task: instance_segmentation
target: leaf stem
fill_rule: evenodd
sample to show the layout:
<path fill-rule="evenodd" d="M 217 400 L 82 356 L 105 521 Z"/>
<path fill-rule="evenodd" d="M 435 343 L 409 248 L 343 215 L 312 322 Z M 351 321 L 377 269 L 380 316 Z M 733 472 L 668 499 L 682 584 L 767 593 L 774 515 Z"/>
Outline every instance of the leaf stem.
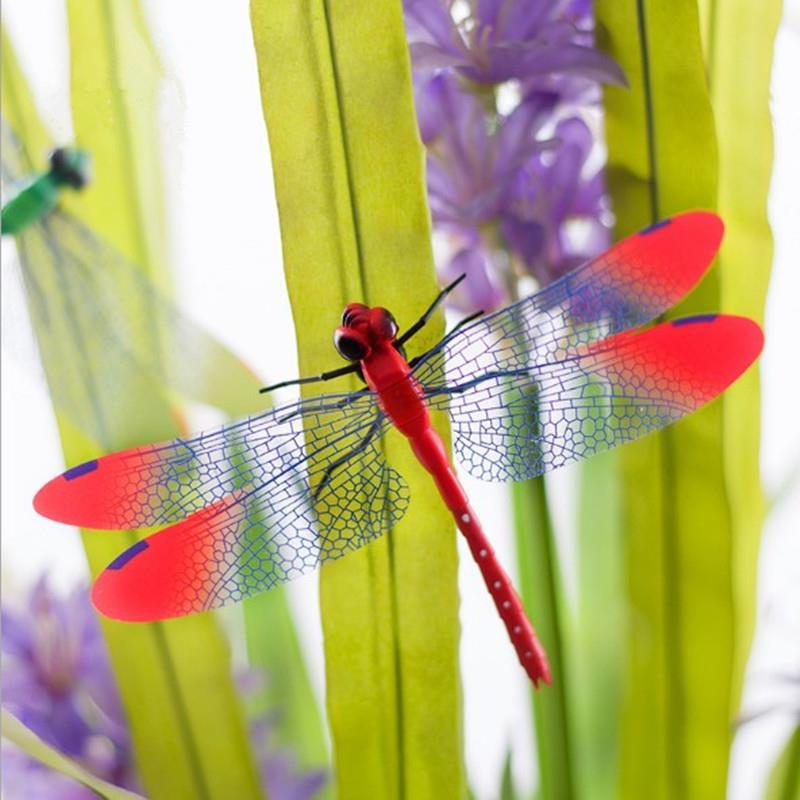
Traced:
<path fill-rule="evenodd" d="M 544 480 L 540 477 L 512 485 L 512 500 L 521 594 L 524 606 L 534 622 L 540 638 L 548 653 L 554 684 L 538 692 L 531 690 L 539 761 L 542 779 L 542 797 L 547 799 L 570 800 L 575 797 L 575 783 L 573 749 L 567 687 L 568 683 L 562 609 L 562 591 L 557 557 Z"/>

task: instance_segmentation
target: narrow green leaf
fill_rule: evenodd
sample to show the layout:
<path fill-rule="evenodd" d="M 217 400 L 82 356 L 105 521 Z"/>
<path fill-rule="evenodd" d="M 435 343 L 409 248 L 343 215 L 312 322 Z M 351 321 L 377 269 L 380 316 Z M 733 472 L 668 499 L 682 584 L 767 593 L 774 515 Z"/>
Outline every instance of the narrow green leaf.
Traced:
<path fill-rule="evenodd" d="M 732 670 L 736 616 L 731 589 L 734 573 L 730 489 L 726 481 L 722 404 L 718 402 L 660 434 L 626 447 L 622 456 L 622 507 L 627 566 L 629 659 L 622 735 L 621 794 L 622 798 L 711 798 L 724 796 L 730 735 Z M 669 4 L 646 0 L 599 0 L 596 6 L 600 41 L 624 69 L 632 85 L 629 91 L 611 88 L 606 91 L 606 120 L 609 155 L 608 177 L 620 236 L 673 213 L 690 208 L 715 208 L 717 189 L 717 148 L 700 41 L 698 13 L 695 0 L 678 0 Z M 720 310 L 722 295 L 719 270 L 714 270 L 675 314 Z"/>
<path fill-rule="evenodd" d="M 800 800 L 800 726 L 797 726 L 787 741 L 770 775 L 764 800 Z"/>
<path fill-rule="evenodd" d="M 543 798 L 562 798 L 566 800 L 577 797 L 574 769 L 574 745 L 569 704 L 571 687 L 566 653 L 567 649 L 564 600 L 555 542 L 547 502 L 544 480 L 542 477 L 511 485 L 520 587 L 523 603 L 548 654 L 553 679 L 553 683 L 538 690 L 531 689 L 541 781 L 541 793 Z"/>
<path fill-rule="evenodd" d="M 722 307 L 727 311 L 748 316 L 763 324 L 766 295 L 772 262 L 772 238 L 767 216 L 767 201 L 772 170 L 773 137 L 769 103 L 774 39 L 781 16 L 782 0 L 768 0 L 755 5 L 744 0 L 701 0 L 706 62 L 719 145 L 720 168 L 718 210 L 726 223 L 726 233 L 720 253 Z M 760 390 L 759 371 L 753 368 L 723 398 L 724 469 L 730 497 L 733 540 L 733 598 L 736 616 L 733 702 L 738 706 L 745 665 L 755 624 L 756 576 L 761 529 L 766 511 L 759 470 L 760 420 Z"/>
<path fill-rule="evenodd" d="M 505 756 L 501 779 L 501 783 L 499 795 L 500 800 L 518 800 L 518 796 L 514 784 L 512 765 L 512 752 L 510 749 Z"/>
<path fill-rule="evenodd" d="M 322 767 L 329 763 L 321 713 L 312 689 L 285 592 L 281 586 L 246 600 L 244 606 L 248 658 L 250 665 L 260 670 L 265 678 L 264 688 L 253 701 L 253 713 L 271 712 L 276 715 L 275 731 L 270 740 L 271 744 L 289 746 L 294 751 L 300 767 Z"/>
<path fill-rule="evenodd" d="M 210 614 L 153 625 L 136 626 L 105 622 L 104 629 L 129 720 L 142 776 L 149 793 L 155 797 L 260 797 L 261 793 L 242 710 L 231 679 L 228 647 Z M 157 138 L 157 92 L 160 73 L 139 4 L 107 0 L 70 0 L 68 4 L 73 118 L 78 142 L 92 152 L 97 177 L 91 190 L 76 197 L 76 213 L 163 286 L 167 285 L 164 220 Z M 93 573 L 99 570 L 121 549 L 115 536 L 83 535 Z M 167 416 L 154 421 L 148 439 L 160 438 Z M 118 430 L 120 445 L 124 444 L 128 432 Z M 66 450 L 69 462 L 82 460 Z"/>
<path fill-rule="evenodd" d="M 300 372 L 307 376 L 337 365 L 330 338 L 346 302 L 358 300 L 391 308 L 402 328 L 414 321 L 435 294 L 428 211 L 425 202 L 422 149 L 416 131 L 400 2 L 372 3 L 361 0 L 251 1 L 251 14 L 279 208 L 286 276 L 299 340 Z M 322 570 L 321 597 L 327 673 L 327 698 L 339 795 L 344 798 L 462 798 L 465 791 L 461 748 L 455 539 L 452 522 L 427 475 L 415 463 L 406 442 L 391 434 L 385 444 L 387 455 L 409 484 L 413 501 L 406 516 L 391 534 Z M 414 343 L 419 350 L 431 345 L 442 332 L 441 316 Z M 438 415 L 434 423 L 443 431 L 444 420 Z M 348 382 L 340 380 L 335 389 L 344 391 Z"/>
<path fill-rule="evenodd" d="M 621 539 L 618 465 L 621 451 L 609 451 L 597 455 L 581 466 L 580 503 L 578 525 L 579 544 L 578 553 L 578 604 L 569 662 L 573 678 L 575 723 L 575 755 L 580 797 L 590 797 L 594 800 L 611 800 L 617 796 L 618 767 L 619 716 L 622 699 L 622 667 L 624 659 L 625 606 L 623 593 L 624 545 Z"/>
<path fill-rule="evenodd" d="M 258 778 L 249 745 L 244 717 L 231 680 L 228 647 L 210 615 L 204 615 L 163 624 L 126 625 L 103 620 L 103 629 L 130 726 L 140 773 L 149 795 L 154 798 L 194 797 L 198 798 L 261 797 Z M 79 142 L 94 153 L 97 179 L 92 189 L 71 201 L 74 212 L 131 259 L 147 268 L 151 277 L 158 278 L 156 264 L 163 264 L 159 190 L 155 153 L 155 77 L 152 56 L 137 4 L 95 1 L 69 4 L 75 129 Z M 49 137 L 38 119 L 27 86 L 8 46 L 3 53 L 3 109 L 36 164 Z M 139 396 L 140 385 L 131 379 L 130 398 L 148 404 L 148 411 L 127 429 L 113 431 L 108 445 L 114 448 L 178 434 L 169 403 L 161 396 Z M 83 533 L 83 541 L 93 575 L 135 540 L 135 534 Z M 63 419 L 58 420 L 66 462 L 74 464 L 96 456 L 96 448 Z M 90 372 L 95 365 L 85 363 L 84 368 Z"/>
<path fill-rule="evenodd" d="M 7 710 L 2 708 L 2 736 L 42 764 L 73 779 L 105 800 L 143 800 L 140 795 L 109 783 L 99 778 L 74 761 L 63 754 L 44 741 Z"/>

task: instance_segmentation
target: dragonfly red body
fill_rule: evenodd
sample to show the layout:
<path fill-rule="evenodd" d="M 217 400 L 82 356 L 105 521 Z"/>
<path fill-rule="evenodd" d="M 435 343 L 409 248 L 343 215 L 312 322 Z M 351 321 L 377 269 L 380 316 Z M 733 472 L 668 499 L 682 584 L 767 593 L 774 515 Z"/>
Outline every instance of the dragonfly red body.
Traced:
<path fill-rule="evenodd" d="M 718 249 L 723 229 L 719 218 L 707 212 L 691 212 L 662 221 L 626 239 L 537 293 L 490 315 L 465 319 L 431 349 L 406 361 L 405 346 L 459 281 L 444 289 L 416 323 L 402 333 L 386 308 L 349 304 L 333 341 L 350 365 L 265 389 L 359 373 L 368 385 L 360 391 L 311 397 L 199 435 L 114 453 L 72 468 L 43 486 L 33 502 L 42 515 L 84 527 L 117 529 L 169 525 L 126 550 L 99 575 L 93 590 L 94 605 L 107 616 L 132 621 L 163 619 L 218 607 L 275 586 L 364 545 L 391 529 L 410 503 L 407 485 L 386 460 L 380 437 L 392 425 L 401 431 L 433 480 L 468 543 L 525 670 L 535 684 L 550 679 L 546 658 L 507 575 L 499 564 L 431 422 L 430 409 L 446 411 L 450 416 L 455 452 L 467 471 L 483 480 L 524 480 L 662 428 L 718 397 L 756 358 L 764 342 L 759 326 L 746 318 L 710 313 L 644 327 L 684 297 L 701 278 Z"/>
<path fill-rule="evenodd" d="M 395 344 L 398 329 L 393 317 L 386 309 L 349 304 L 343 315 L 344 325 L 337 329 L 334 340 L 341 355 L 359 361 L 364 380 L 378 398 L 383 410 L 395 427 L 407 437 L 418 460 L 432 476 L 443 500 L 453 514 L 457 526 L 466 539 L 522 665 L 536 686 L 542 680 L 549 683 L 551 678 L 547 659 L 508 575 L 500 564 L 461 485 L 451 464 L 444 444 L 432 425 L 422 386 L 417 382 L 407 361 Z"/>

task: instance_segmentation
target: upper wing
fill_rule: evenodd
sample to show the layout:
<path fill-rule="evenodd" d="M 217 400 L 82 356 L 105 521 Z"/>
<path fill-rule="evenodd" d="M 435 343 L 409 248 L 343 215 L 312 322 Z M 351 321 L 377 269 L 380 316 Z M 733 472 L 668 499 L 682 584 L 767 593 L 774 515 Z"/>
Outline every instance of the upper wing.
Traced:
<path fill-rule="evenodd" d="M 187 398 L 222 407 L 234 415 L 248 412 L 258 379 L 239 360 L 163 295 L 142 271 L 72 216 L 57 210 L 16 237 L 30 315 L 55 405 L 70 416 L 73 422 L 103 446 L 122 420 L 135 419 L 144 396 L 169 388 Z M 231 408 L 231 398 L 242 396 L 243 403 Z"/>
<path fill-rule="evenodd" d="M 351 450 L 376 425 L 382 426 L 385 420 L 371 392 L 356 392 L 348 394 L 329 395 L 293 403 L 196 435 L 113 453 L 74 467 L 47 483 L 37 494 L 33 504 L 40 514 L 64 523 L 95 529 L 127 529 L 172 523 L 236 493 L 258 491 L 264 487 L 301 481 L 309 491 L 313 475 Z"/>
<path fill-rule="evenodd" d="M 2 153 L 2 164 L 1 175 L 4 188 L 10 188 L 15 183 L 22 180 L 33 171 L 33 167 L 28 153 L 20 140 L 6 121 L 3 118 L 0 122 L 0 149 Z"/>
<path fill-rule="evenodd" d="M 476 377 L 461 384 L 426 388 L 429 406 L 449 409 L 456 452 L 470 474 L 486 480 L 523 480 L 655 431 L 704 405 L 727 388 L 757 358 L 764 340 L 759 326 L 746 317 L 707 315 L 676 320 L 641 331 L 620 333 L 604 340 L 576 346 L 569 356 L 550 359 L 530 366 Z"/>
<path fill-rule="evenodd" d="M 444 340 L 420 359 L 413 373 L 423 386 L 446 382 L 453 385 L 499 370 L 512 370 L 567 356 L 581 344 L 649 322 L 674 305 L 692 289 L 706 271 L 721 242 L 723 227 L 720 217 L 708 212 L 688 212 L 662 221 L 621 241 L 602 255 L 585 263 L 536 294 L 481 319 Z"/>
<path fill-rule="evenodd" d="M 130 620 L 154 620 L 191 613 L 237 601 L 315 568 L 323 560 L 337 558 L 386 532 L 404 513 L 409 496 L 403 479 L 385 463 L 380 440 L 387 421 L 369 392 L 313 398 L 194 437 L 118 453 L 75 467 L 47 484 L 34 499 L 38 512 L 58 520 L 90 527 L 127 527 L 181 521 L 137 543 L 108 566 L 95 583 L 93 598 L 98 609 L 108 616 Z"/>

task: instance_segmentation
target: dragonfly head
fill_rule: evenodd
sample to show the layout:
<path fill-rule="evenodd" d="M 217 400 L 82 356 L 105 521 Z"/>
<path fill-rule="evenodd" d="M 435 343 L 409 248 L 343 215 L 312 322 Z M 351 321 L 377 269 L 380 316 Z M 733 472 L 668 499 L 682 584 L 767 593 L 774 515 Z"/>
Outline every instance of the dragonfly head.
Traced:
<path fill-rule="evenodd" d="M 85 151 L 74 147 L 62 147 L 52 151 L 49 158 L 51 173 L 59 182 L 75 189 L 81 189 L 91 180 L 90 170 L 91 162 L 89 154 Z"/>
<path fill-rule="evenodd" d="M 370 308 L 362 304 L 353 303 L 347 305 L 342 316 L 342 322 L 334 334 L 334 343 L 337 350 L 342 357 L 350 361 L 360 361 L 367 357 L 375 346 L 393 341 L 398 331 L 398 326 L 392 315 L 387 309 L 380 307 Z"/>

